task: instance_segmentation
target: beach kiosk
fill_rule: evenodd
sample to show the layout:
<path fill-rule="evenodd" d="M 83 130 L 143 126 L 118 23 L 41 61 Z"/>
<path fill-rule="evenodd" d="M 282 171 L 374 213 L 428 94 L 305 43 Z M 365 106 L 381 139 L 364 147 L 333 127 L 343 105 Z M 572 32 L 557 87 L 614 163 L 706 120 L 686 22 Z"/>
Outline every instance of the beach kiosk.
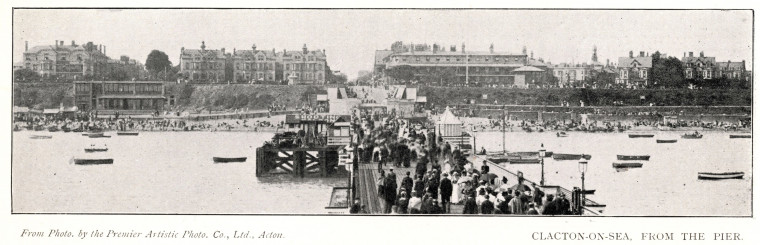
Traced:
<path fill-rule="evenodd" d="M 451 112 L 449 107 L 447 107 L 436 123 L 436 129 L 437 135 L 443 138 L 443 140 L 453 146 L 459 146 L 463 152 L 470 150 L 472 148 L 470 142 L 471 136 L 466 132 L 463 129 L 464 124 Z"/>

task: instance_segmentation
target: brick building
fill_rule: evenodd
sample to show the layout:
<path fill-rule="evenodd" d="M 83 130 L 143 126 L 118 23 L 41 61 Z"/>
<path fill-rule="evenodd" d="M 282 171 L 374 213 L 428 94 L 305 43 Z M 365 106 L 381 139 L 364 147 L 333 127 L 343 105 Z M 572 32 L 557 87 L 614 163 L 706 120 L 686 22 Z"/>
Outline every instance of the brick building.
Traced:
<path fill-rule="evenodd" d="M 684 77 L 687 79 L 712 79 L 716 77 L 718 69 L 718 64 L 715 57 L 705 57 L 704 52 L 700 52 L 699 57 L 694 57 L 693 52 L 689 52 L 687 57 L 685 52 L 682 61 L 684 68 Z"/>
<path fill-rule="evenodd" d="M 271 82 L 276 80 L 276 65 L 278 57 L 274 49 L 272 50 L 258 50 L 255 44 L 253 44 L 250 50 L 234 50 L 232 55 L 234 70 L 234 82 L 238 83 L 243 82 L 250 83 L 256 81 L 264 81 Z"/>
<path fill-rule="evenodd" d="M 189 49 L 181 48 L 180 61 L 180 72 L 185 79 L 192 83 L 209 83 L 226 82 L 227 75 L 226 68 L 231 65 L 231 56 L 226 53 L 224 48 L 218 49 L 206 49 L 205 41 L 202 41 L 200 49 Z"/>
<path fill-rule="evenodd" d="M 650 80 L 650 74 L 652 67 L 652 57 L 641 50 L 638 56 L 634 56 L 633 51 L 630 51 L 628 57 L 620 57 L 618 61 L 618 75 L 615 81 L 615 83 L 628 88 L 640 88 L 648 85 Z"/>
<path fill-rule="evenodd" d="M 301 51 L 290 51 L 284 50 L 280 53 L 278 61 L 282 66 L 283 79 L 288 80 L 288 84 L 324 84 L 326 80 L 326 69 L 327 67 L 325 51 L 323 50 L 309 50 L 305 43 Z"/>
<path fill-rule="evenodd" d="M 79 110 L 84 111 L 97 111 L 101 114 L 112 114 L 116 112 L 120 112 L 120 114 L 150 114 L 158 110 L 163 110 L 163 106 L 166 101 L 165 94 L 165 88 L 163 82 L 157 81 L 74 81 L 74 95 L 75 103 Z"/>
<path fill-rule="evenodd" d="M 383 61 L 386 70 L 401 66 L 408 66 L 413 68 L 414 80 L 432 83 L 445 83 L 470 84 L 488 86 L 509 86 L 526 87 L 537 78 L 545 78 L 546 76 L 536 74 L 546 72 L 546 65 L 542 68 L 531 65 L 541 63 L 530 59 L 524 49 L 522 54 L 495 51 L 492 44 L 488 51 L 467 51 L 465 44 L 461 45 L 461 50 L 457 51 L 456 46 L 451 46 L 448 51 L 444 47 L 434 44 L 430 49 L 428 45 L 415 45 L 411 44 L 407 47 L 394 42 L 391 55 L 384 51 L 376 51 L 375 62 Z M 439 74 L 443 74 L 452 81 L 443 81 L 443 76 Z M 435 81 L 437 77 L 440 81 Z"/>
<path fill-rule="evenodd" d="M 43 78 L 55 77 L 68 80 L 95 78 L 101 78 L 106 75 L 109 58 L 106 55 L 106 46 L 100 45 L 95 45 L 92 41 L 82 45 L 77 45 L 75 41 L 71 41 L 70 45 L 65 45 L 63 41 L 55 40 L 54 45 L 47 45 L 35 46 L 30 49 L 27 41 L 25 44 L 25 50 L 23 54 L 23 67 L 36 72 Z"/>

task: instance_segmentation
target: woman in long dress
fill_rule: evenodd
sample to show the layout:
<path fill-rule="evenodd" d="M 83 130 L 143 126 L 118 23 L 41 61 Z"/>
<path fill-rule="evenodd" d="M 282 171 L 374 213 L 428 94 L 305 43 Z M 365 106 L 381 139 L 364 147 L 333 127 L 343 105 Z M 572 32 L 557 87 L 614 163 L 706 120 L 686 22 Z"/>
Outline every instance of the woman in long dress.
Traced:
<path fill-rule="evenodd" d="M 459 184 L 460 174 L 456 171 L 452 176 L 452 193 L 451 200 L 450 200 L 452 204 L 458 204 L 460 201 L 460 188 Z"/>

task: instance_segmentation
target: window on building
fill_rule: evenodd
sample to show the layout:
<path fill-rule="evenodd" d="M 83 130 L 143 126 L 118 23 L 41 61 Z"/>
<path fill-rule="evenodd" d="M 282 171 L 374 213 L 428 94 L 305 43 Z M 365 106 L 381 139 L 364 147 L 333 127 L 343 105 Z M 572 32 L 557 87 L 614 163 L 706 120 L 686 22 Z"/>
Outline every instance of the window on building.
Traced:
<path fill-rule="evenodd" d="M 402 61 L 405 62 L 408 60 L 406 58 L 402 58 Z"/>
<path fill-rule="evenodd" d="M 426 61 L 429 62 L 430 60 L 430 58 L 428 57 L 426 57 Z"/>
<path fill-rule="evenodd" d="M 416 61 L 420 61 L 420 58 L 418 57 L 417 56 Z"/>
<path fill-rule="evenodd" d="M 488 62 L 489 60 L 489 58 L 485 58 L 485 62 Z"/>
<path fill-rule="evenodd" d="M 450 59 L 448 56 L 446 59 L 447 62 L 451 60 Z"/>

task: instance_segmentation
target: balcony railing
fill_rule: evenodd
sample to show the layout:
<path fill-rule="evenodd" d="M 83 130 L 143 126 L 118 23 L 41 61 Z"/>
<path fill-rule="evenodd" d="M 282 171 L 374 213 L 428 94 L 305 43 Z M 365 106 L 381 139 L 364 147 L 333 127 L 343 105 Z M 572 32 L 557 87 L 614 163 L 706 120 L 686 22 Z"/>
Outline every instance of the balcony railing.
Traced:
<path fill-rule="evenodd" d="M 349 136 L 328 136 L 327 139 L 327 144 L 330 145 L 346 145 L 350 144 L 351 140 L 351 137 Z"/>

